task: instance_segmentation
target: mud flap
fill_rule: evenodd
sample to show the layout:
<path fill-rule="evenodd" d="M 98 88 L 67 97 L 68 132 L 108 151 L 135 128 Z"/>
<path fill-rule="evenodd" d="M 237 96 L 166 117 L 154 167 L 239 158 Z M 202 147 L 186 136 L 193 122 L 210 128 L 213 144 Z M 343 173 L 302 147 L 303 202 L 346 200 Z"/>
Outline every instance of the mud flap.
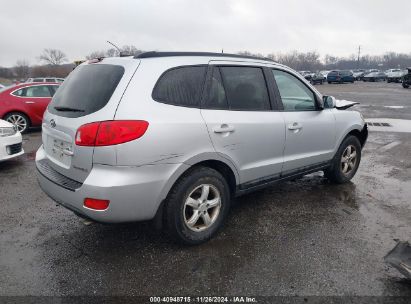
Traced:
<path fill-rule="evenodd" d="M 411 278 L 411 245 L 407 242 L 398 242 L 396 246 L 384 257 L 384 261 L 392 266 L 408 278 Z"/>

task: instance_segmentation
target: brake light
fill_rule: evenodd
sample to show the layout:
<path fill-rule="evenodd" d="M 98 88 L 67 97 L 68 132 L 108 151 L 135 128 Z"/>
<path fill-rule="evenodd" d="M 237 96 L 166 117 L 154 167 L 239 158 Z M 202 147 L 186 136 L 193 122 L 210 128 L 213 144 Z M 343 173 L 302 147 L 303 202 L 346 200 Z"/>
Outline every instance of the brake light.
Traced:
<path fill-rule="evenodd" d="M 91 198 L 86 198 L 84 201 L 84 207 L 85 207 L 96 210 L 101 210 L 99 211 L 105 210 L 108 208 L 110 201 L 108 200 L 103 200 Z"/>
<path fill-rule="evenodd" d="M 81 126 L 77 131 L 75 141 L 76 145 L 83 146 L 107 146 L 120 144 L 140 138 L 145 134 L 149 124 L 147 121 L 128 120 L 126 121 L 111 121 L 95 122 Z"/>
<path fill-rule="evenodd" d="M 76 145 L 83 146 L 94 146 L 96 138 L 97 133 L 100 125 L 100 122 L 93 122 L 95 123 L 86 124 L 82 126 L 77 130 L 75 140 Z"/>

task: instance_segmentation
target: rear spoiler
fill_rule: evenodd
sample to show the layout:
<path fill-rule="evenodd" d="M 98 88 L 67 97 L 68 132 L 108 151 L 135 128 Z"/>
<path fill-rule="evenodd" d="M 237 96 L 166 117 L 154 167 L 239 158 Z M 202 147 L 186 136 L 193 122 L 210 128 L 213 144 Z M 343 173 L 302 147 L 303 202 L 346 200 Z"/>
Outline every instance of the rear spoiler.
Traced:
<path fill-rule="evenodd" d="M 344 100 L 336 100 L 336 108 L 340 110 L 344 110 L 349 108 L 357 104 L 361 104 L 358 102 L 356 102 Z"/>

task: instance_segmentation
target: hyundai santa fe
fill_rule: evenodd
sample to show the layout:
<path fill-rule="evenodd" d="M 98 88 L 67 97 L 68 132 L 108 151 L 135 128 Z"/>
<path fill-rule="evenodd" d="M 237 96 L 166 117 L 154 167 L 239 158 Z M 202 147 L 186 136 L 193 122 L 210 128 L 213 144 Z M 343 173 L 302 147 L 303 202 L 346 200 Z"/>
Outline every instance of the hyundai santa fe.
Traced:
<path fill-rule="evenodd" d="M 227 216 L 232 198 L 277 182 L 295 178 L 317 171 L 324 171 L 326 177 L 337 183 L 346 183 L 356 174 L 361 158 L 361 151 L 367 139 L 367 127 L 360 112 L 347 110 L 354 102 L 340 101 L 330 96 L 323 96 L 300 75 L 290 68 L 265 59 L 245 56 L 213 53 L 163 52 L 149 52 L 132 57 L 95 59 L 84 63 L 73 70 L 54 96 L 44 115 L 42 126 L 42 144 L 36 155 L 39 185 L 52 199 L 80 216 L 102 223 L 114 223 L 150 220 L 162 227 L 176 240 L 188 244 L 198 244 L 211 238 L 221 227 Z"/>

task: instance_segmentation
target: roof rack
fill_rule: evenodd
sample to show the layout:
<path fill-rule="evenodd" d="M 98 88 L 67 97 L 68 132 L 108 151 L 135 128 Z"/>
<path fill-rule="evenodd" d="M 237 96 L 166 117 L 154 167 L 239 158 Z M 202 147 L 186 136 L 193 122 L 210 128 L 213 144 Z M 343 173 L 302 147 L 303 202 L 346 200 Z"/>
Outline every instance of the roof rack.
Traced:
<path fill-rule="evenodd" d="M 253 59 L 263 60 L 267 61 L 274 62 L 273 60 L 268 58 L 255 56 L 244 55 L 234 54 L 223 53 L 203 52 L 164 52 L 148 51 L 150 52 L 145 52 L 134 56 L 134 58 L 138 59 L 147 58 L 166 57 L 185 56 L 202 56 L 223 57 L 232 57 L 236 58 Z"/>

